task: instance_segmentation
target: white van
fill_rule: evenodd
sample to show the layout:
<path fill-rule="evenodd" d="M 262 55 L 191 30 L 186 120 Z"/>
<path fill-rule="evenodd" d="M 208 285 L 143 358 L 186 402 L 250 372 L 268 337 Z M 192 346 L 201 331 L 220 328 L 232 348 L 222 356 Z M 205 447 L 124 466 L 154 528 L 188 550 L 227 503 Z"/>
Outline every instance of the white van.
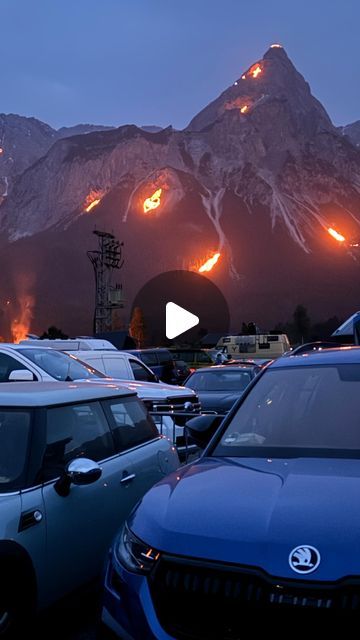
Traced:
<path fill-rule="evenodd" d="M 290 350 L 290 344 L 286 334 L 270 335 L 272 334 L 261 334 L 257 335 L 247 335 L 225 336 L 220 338 L 216 346 L 216 350 L 223 351 L 228 354 L 234 359 L 249 358 L 273 359 L 281 356 L 286 352 Z"/>

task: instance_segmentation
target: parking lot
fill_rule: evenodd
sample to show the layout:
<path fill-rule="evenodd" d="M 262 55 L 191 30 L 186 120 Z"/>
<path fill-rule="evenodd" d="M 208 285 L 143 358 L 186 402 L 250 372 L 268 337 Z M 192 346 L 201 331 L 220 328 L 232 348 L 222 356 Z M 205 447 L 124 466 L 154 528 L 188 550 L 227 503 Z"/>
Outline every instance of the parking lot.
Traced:
<path fill-rule="evenodd" d="M 64 640 L 95 640 L 97 633 L 97 624 L 99 617 L 101 594 L 100 588 L 93 585 L 92 586 L 68 597 L 64 599 L 59 603 L 40 615 L 34 622 L 34 630 L 36 630 L 36 636 L 42 640 L 50 638 L 58 638 Z"/>

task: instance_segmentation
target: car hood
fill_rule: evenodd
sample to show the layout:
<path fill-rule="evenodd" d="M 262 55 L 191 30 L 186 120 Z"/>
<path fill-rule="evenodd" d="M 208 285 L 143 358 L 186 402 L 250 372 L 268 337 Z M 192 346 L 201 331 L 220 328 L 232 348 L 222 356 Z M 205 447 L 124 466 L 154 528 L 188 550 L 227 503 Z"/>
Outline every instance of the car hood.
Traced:
<path fill-rule="evenodd" d="M 90 380 L 95 383 L 98 382 L 104 384 L 104 382 L 110 382 L 115 383 L 134 392 L 136 392 L 141 399 L 149 399 L 153 400 L 160 399 L 162 400 L 171 397 L 187 397 L 195 395 L 195 392 L 191 389 L 174 385 L 169 385 L 165 383 L 140 382 L 133 380 L 113 378 L 100 378 L 96 379 L 94 378 Z"/>
<path fill-rule="evenodd" d="M 213 391 L 209 392 L 201 391 L 197 393 L 201 403 L 202 410 L 209 411 L 213 410 L 221 413 L 229 411 L 235 402 L 242 396 L 243 392 L 241 391 L 229 393 L 222 391 Z"/>
<path fill-rule="evenodd" d="M 360 575 L 360 460 L 351 460 L 298 458 L 289 460 L 236 458 L 204 458 L 198 462 L 179 470 L 152 488 L 144 497 L 130 519 L 129 525 L 137 536 L 161 551 L 173 554 L 260 567 L 272 575 L 296 579 L 300 576 L 291 569 L 288 561 L 290 552 L 297 546 L 310 545 L 317 548 L 321 556 L 320 565 L 314 572 L 300 575 L 303 580 L 335 580 L 348 575 Z"/>

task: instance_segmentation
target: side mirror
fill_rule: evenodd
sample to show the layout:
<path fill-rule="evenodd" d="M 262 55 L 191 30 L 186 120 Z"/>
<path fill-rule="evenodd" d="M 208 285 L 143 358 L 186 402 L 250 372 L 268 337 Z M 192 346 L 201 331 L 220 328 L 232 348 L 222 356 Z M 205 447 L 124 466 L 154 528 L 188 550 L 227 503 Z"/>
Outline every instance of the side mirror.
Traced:
<path fill-rule="evenodd" d="M 78 458 L 71 461 L 68 465 L 64 473 L 57 481 L 54 487 L 56 491 L 60 496 L 65 497 L 69 495 L 71 484 L 80 485 L 87 485 L 96 481 L 101 477 L 102 471 L 99 465 L 93 460 L 86 458 Z"/>
<path fill-rule="evenodd" d="M 29 370 L 25 369 L 20 369 L 18 370 L 13 370 L 9 375 L 8 381 L 18 382 L 33 381 L 34 381 L 35 378 L 33 373 Z"/>
<path fill-rule="evenodd" d="M 190 419 L 186 424 L 186 430 L 191 439 L 199 448 L 204 449 L 209 442 L 224 418 L 218 415 L 202 415 Z"/>

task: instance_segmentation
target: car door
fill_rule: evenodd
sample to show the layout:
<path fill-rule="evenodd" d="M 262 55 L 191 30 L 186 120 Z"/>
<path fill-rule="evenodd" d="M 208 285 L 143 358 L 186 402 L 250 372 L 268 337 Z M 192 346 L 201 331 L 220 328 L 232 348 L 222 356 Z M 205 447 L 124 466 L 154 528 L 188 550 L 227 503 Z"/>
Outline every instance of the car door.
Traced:
<path fill-rule="evenodd" d="M 109 421 L 112 428 L 117 449 L 127 455 L 131 456 L 134 477 L 132 486 L 139 500 L 148 489 L 149 489 L 165 475 L 176 469 L 180 465 L 176 450 L 166 438 L 159 437 L 159 433 L 144 404 L 133 396 L 122 402 L 116 399 L 110 400 L 104 402 Z"/>
<path fill-rule="evenodd" d="M 107 354 L 102 356 L 102 358 L 104 365 L 103 369 L 105 373 L 109 376 L 125 380 L 134 379 L 126 357 L 120 354 L 115 355 Z"/>
<path fill-rule="evenodd" d="M 70 405 L 48 409 L 46 417 L 47 442 L 43 465 L 43 479 L 48 480 L 42 487 L 47 529 L 46 562 L 49 599 L 53 600 L 70 590 L 86 582 L 100 572 L 109 545 L 117 529 L 137 499 L 137 495 L 132 485 L 133 471 L 132 462 L 129 456 L 117 453 L 105 414 L 99 402 L 87 402 L 82 404 Z M 54 480 L 69 461 L 80 456 L 89 458 L 98 462 L 102 469 L 102 477 L 92 484 L 82 486 L 72 485 L 68 496 L 64 497 L 57 494 Z"/>

